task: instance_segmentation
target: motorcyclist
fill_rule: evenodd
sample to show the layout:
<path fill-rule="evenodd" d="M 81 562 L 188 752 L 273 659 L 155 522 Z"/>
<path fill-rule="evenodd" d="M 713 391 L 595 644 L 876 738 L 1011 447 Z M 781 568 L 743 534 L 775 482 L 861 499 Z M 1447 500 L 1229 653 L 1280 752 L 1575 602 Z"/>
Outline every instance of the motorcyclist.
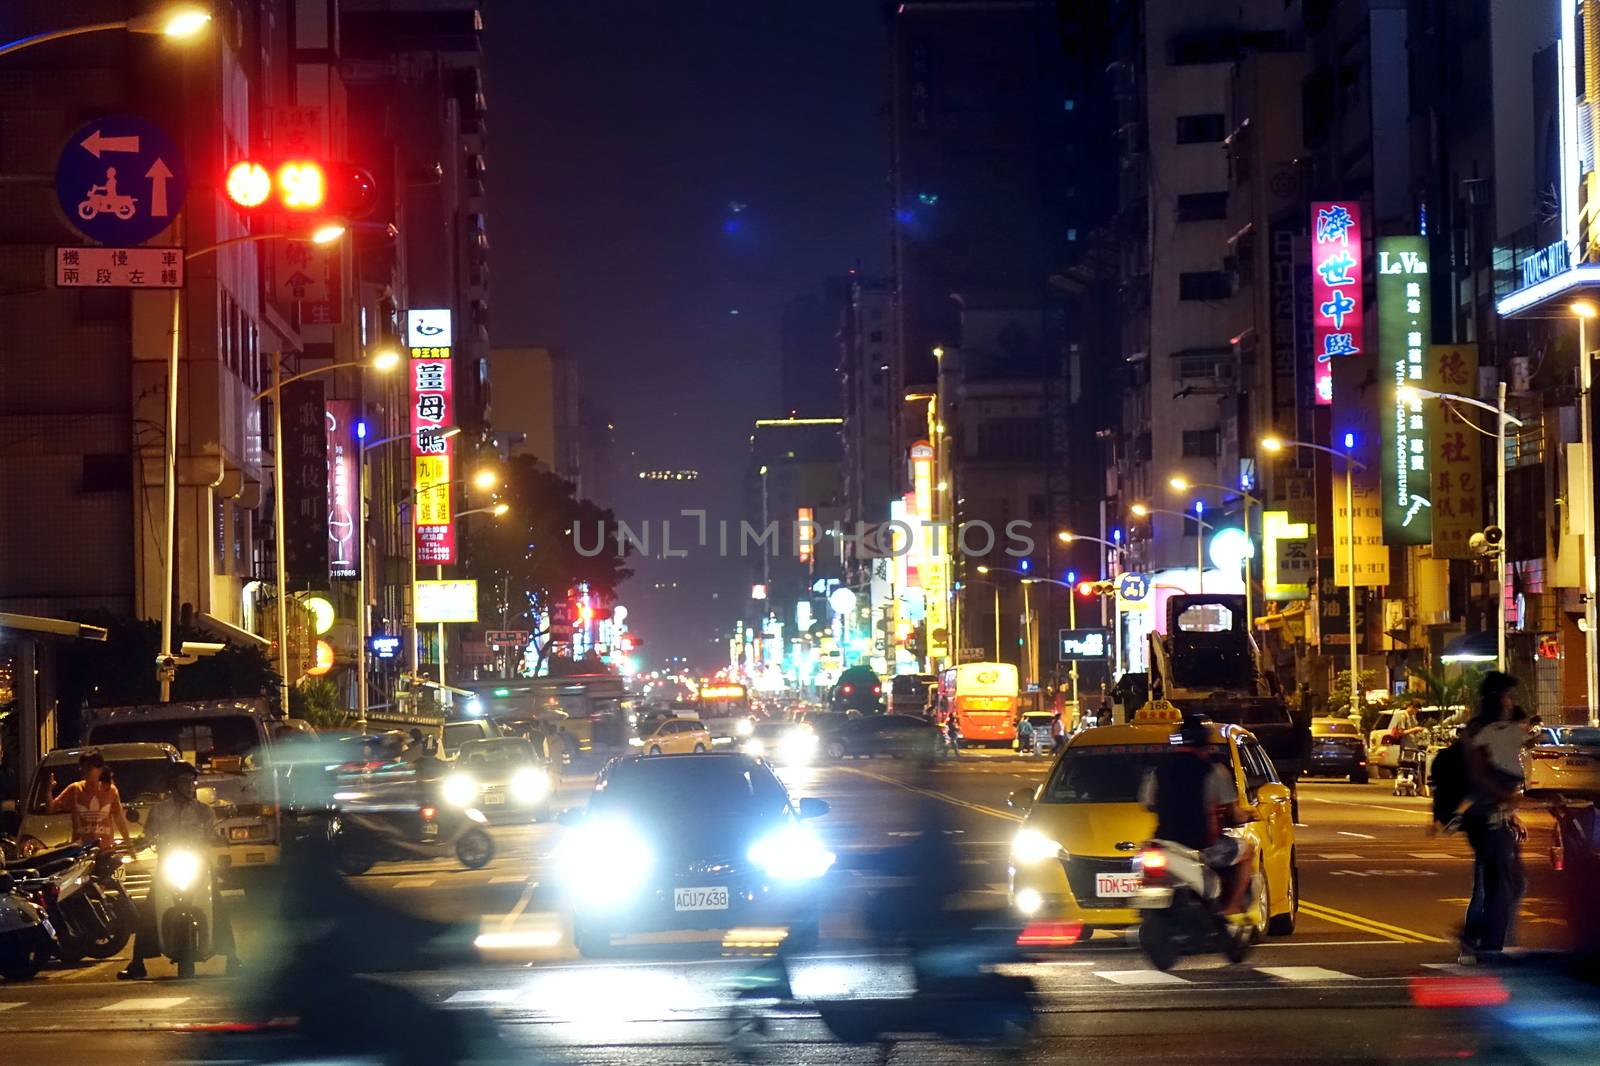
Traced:
<path fill-rule="evenodd" d="M 172 766 L 169 795 L 151 807 L 145 826 L 145 840 L 155 845 L 159 853 L 164 849 L 186 845 L 208 851 L 217 838 L 216 817 L 211 807 L 197 798 L 198 771 L 192 764 L 185 762 Z M 141 979 L 147 976 L 144 960 L 160 954 L 155 922 L 159 919 L 151 906 L 142 908 L 129 966 L 117 974 L 119 979 Z M 235 974 L 241 969 L 230 920 L 222 897 L 213 884 L 212 917 L 212 940 L 216 953 L 226 957 L 226 973 Z"/>
<path fill-rule="evenodd" d="M 1187 718 L 1170 739 L 1181 755 L 1162 760 L 1144 775 L 1139 794 L 1141 805 L 1157 814 L 1156 840 L 1167 840 L 1202 853 L 1207 865 L 1224 875 L 1225 896 L 1219 913 L 1226 915 L 1239 913 L 1253 873 L 1254 849 L 1250 842 L 1223 832 L 1224 827 L 1242 824 L 1251 817 L 1240 805 L 1237 788 L 1225 765 L 1214 760 L 1210 728 L 1202 719 Z"/>

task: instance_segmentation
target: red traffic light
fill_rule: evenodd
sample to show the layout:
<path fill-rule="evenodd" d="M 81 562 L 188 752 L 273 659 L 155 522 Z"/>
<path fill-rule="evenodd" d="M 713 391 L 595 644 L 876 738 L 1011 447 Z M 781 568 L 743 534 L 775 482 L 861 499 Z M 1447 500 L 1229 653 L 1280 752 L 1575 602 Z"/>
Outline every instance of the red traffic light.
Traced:
<path fill-rule="evenodd" d="M 1086 597 L 1094 595 L 1096 583 L 1090 580 L 1085 580 L 1079 582 L 1076 588 L 1078 594 Z"/>
<path fill-rule="evenodd" d="M 256 160 L 242 160 L 233 164 L 226 173 L 223 186 L 228 199 L 240 210 L 259 213 L 320 214 L 352 219 L 369 215 L 377 203 L 377 187 L 369 172 L 348 163 L 305 159 L 295 159 L 272 163 Z"/>

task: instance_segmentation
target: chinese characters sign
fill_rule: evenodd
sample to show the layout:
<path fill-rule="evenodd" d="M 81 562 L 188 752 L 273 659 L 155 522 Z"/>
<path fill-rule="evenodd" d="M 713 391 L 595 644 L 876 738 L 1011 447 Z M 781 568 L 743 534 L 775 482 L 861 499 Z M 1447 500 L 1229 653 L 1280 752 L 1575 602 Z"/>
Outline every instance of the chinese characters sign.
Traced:
<path fill-rule="evenodd" d="M 418 624 L 459 623 L 474 623 L 478 621 L 478 592 L 476 579 L 454 580 L 419 580 L 416 584 L 416 620 Z"/>
<path fill-rule="evenodd" d="M 1332 362 L 1336 357 L 1361 355 L 1364 347 L 1362 308 L 1362 237 L 1359 205 L 1354 202 L 1317 202 L 1312 204 L 1312 276 L 1311 280 L 1315 403 L 1322 406 L 1333 403 Z"/>
<path fill-rule="evenodd" d="M 1405 403 L 1396 394 L 1401 387 L 1427 388 L 1425 358 L 1430 330 L 1427 240 L 1422 237 L 1384 237 L 1377 240 L 1378 377 L 1377 402 L 1383 413 L 1383 530 L 1385 541 L 1391 545 L 1431 543 L 1432 519 L 1429 440 L 1421 397 Z"/>
<path fill-rule="evenodd" d="M 1350 488 L 1354 508 L 1347 507 L 1345 461 L 1333 458 L 1330 467 L 1334 583 L 1338 588 L 1350 585 L 1351 537 L 1354 533 L 1355 584 L 1359 587 L 1389 585 L 1389 551 L 1383 536 L 1383 498 L 1379 470 L 1382 413 L 1367 379 L 1373 361 L 1359 358 L 1335 362 L 1334 446 L 1340 453 L 1350 455 L 1361 467 L 1354 470 Z"/>
<path fill-rule="evenodd" d="M 1262 581 L 1265 598 L 1274 601 L 1304 600 L 1308 598 L 1310 585 L 1316 574 L 1315 557 L 1312 547 L 1309 524 L 1291 522 L 1289 511 L 1263 511 L 1262 517 L 1263 561 Z"/>
<path fill-rule="evenodd" d="M 446 564 L 455 562 L 455 535 L 452 510 L 452 440 L 444 434 L 454 422 L 451 351 L 446 346 L 413 350 L 410 362 L 411 405 L 411 431 L 413 436 L 416 552 L 418 563 Z"/>
<path fill-rule="evenodd" d="M 334 578 L 354 578 L 358 576 L 361 545 L 358 540 L 356 515 L 359 504 L 359 448 L 355 433 L 355 403 L 351 400 L 328 400 L 326 404 L 326 434 L 328 499 L 327 532 L 330 576 Z"/>
<path fill-rule="evenodd" d="M 115 248 L 90 247 L 56 248 L 56 267 L 55 282 L 58 287 L 117 288 L 182 288 L 184 259 L 181 249 L 160 247 Z"/>
<path fill-rule="evenodd" d="M 282 440 L 277 442 L 278 460 L 284 463 L 284 485 L 285 567 L 292 588 L 324 588 L 329 570 L 328 544 L 327 437 L 323 382 L 301 381 L 282 386 Z"/>
<path fill-rule="evenodd" d="M 1427 409 L 1427 429 L 1431 443 L 1431 473 L 1433 525 L 1433 553 L 1436 558 L 1476 558 L 1468 545 L 1469 538 L 1482 528 L 1483 500 L 1479 434 L 1467 425 L 1443 403 L 1431 403 Z M 1430 351 L 1425 385 L 1433 391 L 1471 396 L 1476 390 L 1478 363 L 1477 345 L 1434 346 Z"/>

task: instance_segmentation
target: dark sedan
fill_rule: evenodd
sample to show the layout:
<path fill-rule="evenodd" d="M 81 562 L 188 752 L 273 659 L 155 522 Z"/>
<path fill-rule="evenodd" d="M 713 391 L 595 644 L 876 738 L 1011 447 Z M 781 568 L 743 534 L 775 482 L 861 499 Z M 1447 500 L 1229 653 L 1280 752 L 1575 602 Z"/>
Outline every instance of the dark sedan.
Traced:
<path fill-rule="evenodd" d="M 1329 776 L 1346 777 L 1353 783 L 1366 783 L 1368 779 L 1367 756 L 1364 742 L 1356 723 L 1346 718 L 1314 718 L 1311 724 L 1311 745 L 1309 759 L 1305 772 L 1305 776 Z"/>
<path fill-rule="evenodd" d="M 552 856 L 555 873 L 571 909 L 576 948 L 587 957 L 606 953 L 614 936 L 682 930 L 784 927 L 796 943 L 815 939 L 819 913 L 817 888 L 834 859 L 805 820 L 827 813 L 827 803 L 812 798 L 795 802 L 764 762 L 740 753 L 627 757 L 613 761 L 599 774 L 587 808 L 564 813 L 559 820 L 569 829 Z"/>
<path fill-rule="evenodd" d="M 909 715 L 864 715 L 847 721 L 834 730 L 820 734 L 823 753 L 830 759 L 858 756 L 882 756 L 931 758 L 942 752 L 943 740 L 940 729 L 928 719 Z"/>

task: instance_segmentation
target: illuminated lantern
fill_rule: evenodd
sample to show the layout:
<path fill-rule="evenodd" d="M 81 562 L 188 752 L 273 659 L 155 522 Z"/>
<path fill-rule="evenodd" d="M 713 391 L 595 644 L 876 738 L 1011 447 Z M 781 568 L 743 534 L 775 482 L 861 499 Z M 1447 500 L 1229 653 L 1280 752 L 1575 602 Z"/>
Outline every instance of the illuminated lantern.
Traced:
<path fill-rule="evenodd" d="M 335 660 L 334 650 L 330 643 L 319 639 L 315 646 L 315 663 L 306 671 L 309 676 L 321 677 L 327 674 L 333 667 Z"/>

